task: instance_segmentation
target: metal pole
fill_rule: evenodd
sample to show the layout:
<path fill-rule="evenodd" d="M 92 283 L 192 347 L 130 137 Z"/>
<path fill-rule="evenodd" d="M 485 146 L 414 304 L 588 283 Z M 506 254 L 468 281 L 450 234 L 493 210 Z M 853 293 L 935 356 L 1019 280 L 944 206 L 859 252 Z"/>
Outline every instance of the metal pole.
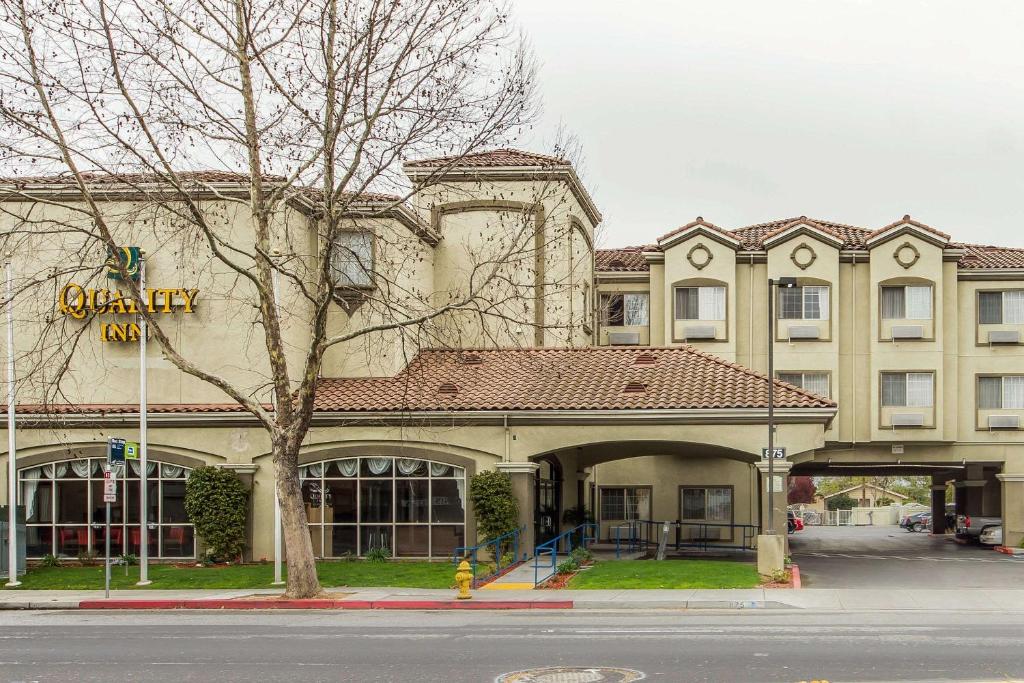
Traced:
<path fill-rule="evenodd" d="M 275 468 L 274 475 L 274 574 L 273 585 L 280 585 L 284 583 L 282 569 L 282 563 L 283 559 L 281 510 L 276 472 L 276 466 L 272 464 Z M 277 270 L 273 268 L 271 272 L 272 282 L 272 290 L 275 312 L 279 311 L 279 283 Z M 274 408 L 276 413 L 276 390 L 272 395 L 274 404 Z M 275 250 L 274 254 L 279 253 Z"/>
<path fill-rule="evenodd" d="M 111 525 L 111 504 L 107 501 L 105 505 L 106 512 L 105 547 L 105 598 L 109 598 L 111 575 L 110 541 Z"/>
<path fill-rule="evenodd" d="M 20 585 L 17 576 L 17 540 L 16 511 L 17 493 L 15 412 L 16 408 L 15 361 L 13 312 L 13 275 L 12 256 L 9 251 L 6 255 L 5 269 L 6 273 L 6 311 L 7 333 L 7 380 L 8 384 L 7 403 L 8 455 L 8 560 L 9 570 L 7 587 L 13 587 Z"/>
<path fill-rule="evenodd" d="M 774 387 L 774 315 L 773 280 L 769 277 L 768 282 L 768 430 L 768 528 L 765 533 L 769 535 L 775 535 L 774 520 Z"/>
<path fill-rule="evenodd" d="M 146 291 L 145 254 L 140 248 L 139 259 L 139 288 L 141 296 L 139 316 L 140 338 L 139 342 L 140 354 L 140 408 L 139 417 L 140 439 L 139 445 L 140 477 L 140 553 L 139 557 L 140 571 L 140 579 L 136 585 L 147 586 L 152 582 L 148 579 L 148 482 L 147 406 L 147 323 L 141 307 L 149 306 L 149 297 Z"/>

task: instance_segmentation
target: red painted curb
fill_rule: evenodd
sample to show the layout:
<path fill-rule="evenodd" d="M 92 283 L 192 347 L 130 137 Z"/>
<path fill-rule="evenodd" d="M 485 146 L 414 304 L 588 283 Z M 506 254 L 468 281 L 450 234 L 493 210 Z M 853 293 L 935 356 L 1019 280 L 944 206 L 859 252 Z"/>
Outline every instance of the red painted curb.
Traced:
<path fill-rule="evenodd" d="M 791 581 L 793 589 L 801 589 L 802 587 L 800 571 L 799 566 L 795 564 L 791 564 Z"/>
<path fill-rule="evenodd" d="M 489 610 L 554 609 L 574 609 L 573 601 L 472 601 L 442 600 L 393 600 L 371 601 L 320 599 L 298 600 L 250 599 L 143 600 L 119 600 L 87 600 L 79 602 L 79 609 L 100 610 L 105 609 L 128 610 L 213 609 L 235 610 L 278 609 L 406 610 Z"/>

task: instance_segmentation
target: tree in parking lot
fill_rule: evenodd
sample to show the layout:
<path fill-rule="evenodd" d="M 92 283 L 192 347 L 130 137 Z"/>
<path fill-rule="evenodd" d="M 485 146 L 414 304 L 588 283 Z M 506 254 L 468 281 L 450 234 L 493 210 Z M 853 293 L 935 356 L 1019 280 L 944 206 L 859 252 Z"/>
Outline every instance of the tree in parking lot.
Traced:
<path fill-rule="evenodd" d="M 446 316 L 461 314 L 513 329 L 539 324 L 514 303 L 566 285 L 552 280 L 523 286 L 507 272 L 534 264 L 540 249 L 533 215 L 514 220 L 475 254 L 462 287 L 444 298 L 416 290 L 397 277 L 422 261 L 418 251 L 368 266 L 342 239 L 354 215 L 371 220 L 392 214 L 413 192 L 397 172 L 404 160 L 441 153 L 449 156 L 436 170 L 418 179 L 419 188 L 436 186 L 465 155 L 508 142 L 534 117 L 533 66 L 501 0 L 383 2 L 366 0 L 2 0 L 0 12 L 0 162 L 20 175 L 61 174 L 70 189 L 64 196 L 42 198 L 12 179 L 0 180 L 4 200 L 12 202 L 3 248 L 19 253 L 46 247 L 34 271 L 21 274 L 18 292 L 30 305 L 40 289 L 59 290 L 72 274 L 103 278 L 102 255 L 158 224 L 162 241 L 183 243 L 190 257 L 233 279 L 228 296 L 251 331 L 263 376 L 256 390 L 229 379 L 195 348 L 176 343 L 170 327 L 144 305 L 145 296 L 123 262 L 115 263 L 125 298 L 139 310 L 168 364 L 216 388 L 255 417 L 269 438 L 287 555 L 287 595 L 306 598 L 320 592 L 299 482 L 298 452 L 308 432 L 324 355 L 328 350 L 390 331 L 412 344 L 443 344 Z M 51 401 L 65 400 L 72 354 L 80 353 L 82 330 L 47 304 L 33 316 L 47 326 L 32 351 L 24 353 Z M 328 325 L 333 306 L 348 306 L 357 295 L 367 316 L 338 330 Z M 280 234 L 281 217 L 301 205 L 313 237 Z M 116 217 L 103 208 L 111 184 L 128 189 L 133 202 Z M 243 178 L 242 192 L 180 168 L 197 166 Z M 235 211 L 245 217 L 253 233 L 238 237 L 225 216 Z M 292 310 L 280 305 L 277 282 L 295 294 Z M 383 188 L 400 196 L 366 204 L 371 190 Z M 372 287 L 348 286 L 365 279 Z"/>
<path fill-rule="evenodd" d="M 829 511 L 841 510 L 846 510 L 854 508 L 857 504 L 855 500 L 846 494 L 840 494 L 827 499 L 826 504 Z"/>
<path fill-rule="evenodd" d="M 816 488 L 812 477 L 808 476 L 796 476 L 789 479 L 789 487 L 787 499 L 788 504 L 813 503 L 816 493 Z"/>

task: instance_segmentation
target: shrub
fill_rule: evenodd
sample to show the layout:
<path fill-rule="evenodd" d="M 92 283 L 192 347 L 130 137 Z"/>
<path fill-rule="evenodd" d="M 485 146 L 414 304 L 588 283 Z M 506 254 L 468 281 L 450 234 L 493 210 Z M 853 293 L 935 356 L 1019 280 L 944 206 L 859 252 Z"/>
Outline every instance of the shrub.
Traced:
<path fill-rule="evenodd" d="M 558 565 L 556 571 L 560 575 L 575 573 L 579 568 L 579 564 L 573 559 L 571 558 L 564 561 Z"/>
<path fill-rule="evenodd" d="M 96 564 L 97 558 L 96 553 L 82 548 L 78 553 L 78 561 L 83 566 L 92 566 Z"/>
<path fill-rule="evenodd" d="M 573 549 L 570 554 L 570 558 L 578 564 L 581 565 L 593 560 L 593 554 L 589 549 L 582 546 L 580 546 Z"/>
<path fill-rule="evenodd" d="M 478 536 L 483 540 L 493 539 L 518 528 L 519 516 L 518 503 L 513 492 L 511 479 L 507 473 L 496 471 L 482 471 L 473 476 L 470 483 L 469 498 L 473 507 L 477 523 Z M 497 554 L 501 554 L 507 549 L 503 548 Z"/>
<path fill-rule="evenodd" d="M 138 557 L 134 554 L 130 553 L 126 553 L 121 556 L 122 565 L 130 566 L 134 566 L 138 564 Z"/>
<path fill-rule="evenodd" d="M 63 564 L 60 558 L 52 554 L 45 554 L 40 560 L 39 564 L 43 567 L 59 567 Z"/>
<path fill-rule="evenodd" d="M 370 562 L 381 563 L 388 561 L 391 557 L 391 550 L 385 547 L 378 547 L 376 548 L 372 548 L 367 551 L 365 555 L 365 559 Z"/>
<path fill-rule="evenodd" d="M 500 564 L 503 568 L 511 565 L 515 563 L 517 559 L 512 552 L 507 552 L 500 556 Z"/>
<path fill-rule="evenodd" d="M 239 557 L 245 548 L 246 532 L 245 528 L 248 503 L 248 493 L 242 483 L 232 471 L 214 467 L 200 467 L 193 470 L 186 484 L 185 508 L 190 520 L 194 525 L 196 534 L 202 538 L 210 557 L 227 560 Z"/>

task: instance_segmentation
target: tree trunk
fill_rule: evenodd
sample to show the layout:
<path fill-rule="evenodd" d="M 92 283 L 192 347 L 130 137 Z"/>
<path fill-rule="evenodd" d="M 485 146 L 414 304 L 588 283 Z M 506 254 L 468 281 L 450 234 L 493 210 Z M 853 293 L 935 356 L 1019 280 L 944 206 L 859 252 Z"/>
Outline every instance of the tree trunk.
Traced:
<path fill-rule="evenodd" d="M 283 536 L 287 566 L 286 596 L 294 599 L 315 597 L 323 593 L 317 575 L 314 555 L 298 477 L 297 456 L 297 448 L 291 449 L 284 444 L 275 443 L 273 456 L 274 467 L 280 504 Z"/>

